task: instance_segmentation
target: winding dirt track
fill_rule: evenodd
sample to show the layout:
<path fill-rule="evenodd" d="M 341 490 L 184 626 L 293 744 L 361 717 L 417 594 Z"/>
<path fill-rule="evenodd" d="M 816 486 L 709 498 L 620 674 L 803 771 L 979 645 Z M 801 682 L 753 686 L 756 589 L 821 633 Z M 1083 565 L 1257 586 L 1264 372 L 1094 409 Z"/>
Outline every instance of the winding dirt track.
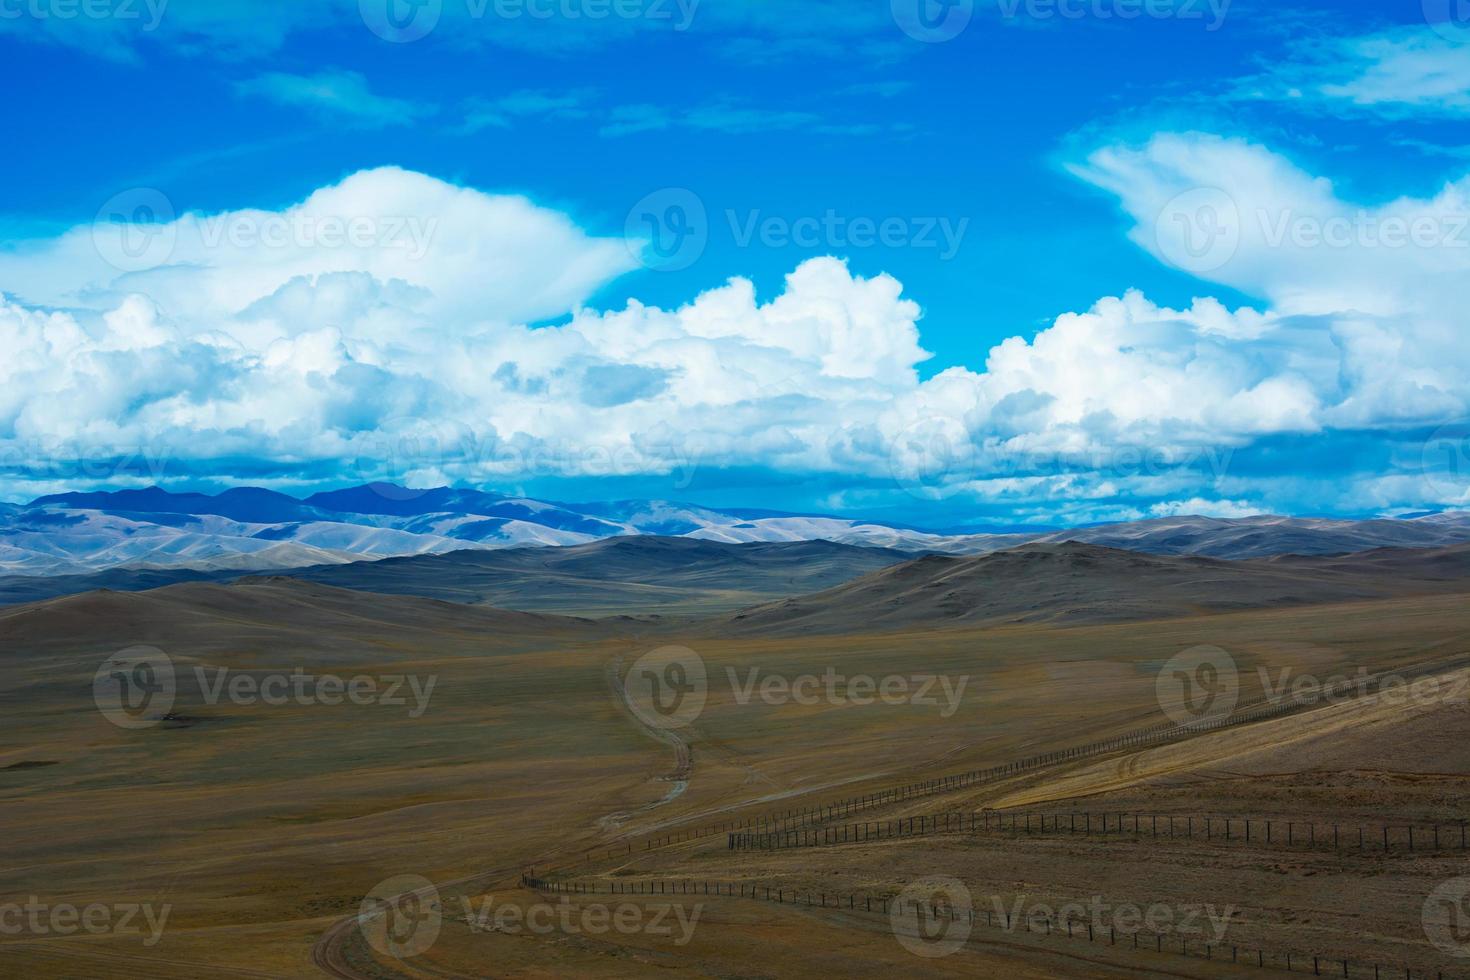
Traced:
<path fill-rule="evenodd" d="M 312 950 L 312 963 L 326 974 L 348 980 L 381 980 L 381 977 L 368 977 L 354 970 L 345 955 L 345 945 L 358 925 L 359 915 L 352 915 L 339 921 L 329 928 L 315 943 Z M 477 873 L 436 886 L 445 889 L 462 886 L 488 886 L 504 880 L 518 878 L 519 866 L 507 866 Z M 406 892 L 392 897 L 396 900 L 415 893 Z"/>
<path fill-rule="evenodd" d="M 626 708 L 627 697 L 622 674 L 623 654 L 610 659 L 606 669 L 607 680 L 616 703 L 624 707 L 626 715 L 643 731 L 655 740 L 671 746 L 674 751 L 674 770 L 663 779 L 674 782 L 675 788 L 669 794 L 636 812 L 643 813 L 670 802 L 683 792 L 693 775 L 693 755 L 691 746 L 677 731 L 649 726 L 634 712 Z M 346 957 L 346 946 L 358 924 L 358 915 L 352 915 L 339 920 L 326 930 L 313 946 L 311 956 L 313 964 L 324 973 L 342 980 L 382 980 L 378 977 L 368 977 L 356 971 Z M 557 851 L 524 863 L 482 871 L 438 885 L 439 890 L 468 886 L 486 888 L 508 881 L 518 883 L 522 867 L 549 865 L 569 855 L 572 851 Z M 621 813 L 611 813 L 599 819 L 599 824 L 612 830 L 632 815 Z M 401 899 L 412 893 L 403 893 L 392 898 Z M 452 974 L 435 974 L 448 977 Z M 462 980 L 478 980 L 472 977 Z"/>
<path fill-rule="evenodd" d="M 1071 772 L 1071 780 L 1090 770 L 1093 774 L 1109 774 L 1113 786 L 1130 783 L 1147 772 L 1146 759 L 1162 748 L 1219 732 L 1193 732 L 1181 730 L 1177 739 L 1131 749 L 1118 749 L 1119 759 L 1099 765 L 1099 758 L 1062 760 L 1029 773 L 1033 778 L 1049 770 L 1077 770 L 1080 762 L 1083 773 Z M 317 940 L 312 951 L 312 963 L 326 974 L 346 980 L 380 980 L 388 973 L 368 977 L 356 971 L 348 961 L 344 949 L 359 921 L 354 914 L 335 923 Z M 476 873 L 436 886 L 442 890 L 466 885 L 481 888 L 506 882 L 520 886 L 520 870 L 526 866 L 551 867 L 566 858 L 582 858 L 582 850 L 560 849 L 534 860 Z M 1279 727 L 1283 724 L 1299 733 L 1307 729 L 1306 717 L 1339 714 L 1344 704 L 1318 704 L 1298 706 L 1302 709 L 1286 717 L 1271 717 L 1249 721 L 1236 729 L 1225 729 L 1231 739 L 1268 737 L 1256 726 Z M 688 741 L 676 731 L 648 726 L 631 709 L 625 712 L 647 735 L 675 749 L 675 769 L 666 779 L 686 784 L 693 774 L 693 753 Z M 621 676 L 622 656 L 616 656 L 606 666 L 609 688 L 626 710 L 625 690 Z M 1377 704 L 1379 694 L 1347 699 L 1345 703 L 1361 707 Z M 480 978 L 431 970 L 429 975 L 457 980 L 476 980 Z M 643 813 L 669 802 L 679 794 L 673 793 L 635 812 Z M 672 823 L 696 822 L 709 814 L 687 815 Z M 750 800 L 719 809 L 734 810 L 756 804 L 759 800 Z M 1043 784 L 1031 790 L 1043 801 L 1050 795 Z M 630 816 L 615 812 L 598 822 Z M 1072 785 L 1066 796 L 1075 795 L 1080 788 Z M 1421 666 L 1421 670 L 1431 666 L 1443 669 L 1444 663 Z M 1464 658 L 1453 660 L 1463 670 Z M 815 791 L 811 786 L 791 793 Z M 1100 788 L 1093 785 L 1085 788 L 1095 792 Z M 933 795 L 949 795 L 950 790 Z M 238 974 L 250 977 L 248 970 Z M 870 928 L 866 922 L 858 927 Z"/>

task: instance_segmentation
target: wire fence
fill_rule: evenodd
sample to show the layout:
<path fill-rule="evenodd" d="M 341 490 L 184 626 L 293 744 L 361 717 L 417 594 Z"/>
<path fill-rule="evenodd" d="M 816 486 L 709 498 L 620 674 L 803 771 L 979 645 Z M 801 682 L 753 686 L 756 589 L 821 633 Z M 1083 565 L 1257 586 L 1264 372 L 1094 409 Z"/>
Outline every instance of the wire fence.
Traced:
<path fill-rule="evenodd" d="M 1063 763 L 1129 749 L 1157 745 L 1276 717 L 1380 690 L 1385 680 L 1427 676 L 1470 664 L 1470 657 L 1462 656 L 1383 672 L 1277 698 L 1265 698 L 1238 708 L 1228 715 L 1185 724 L 1162 723 L 1073 747 L 1039 754 L 984 769 L 923 780 L 826 803 L 679 830 L 642 839 L 639 847 L 632 840 L 616 847 L 587 852 L 584 860 L 615 859 L 638 850 L 646 851 L 737 831 L 760 835 L 814 828 L 861 812 L 987 784 Z"/>
<path fill-rule="evenodd" d="M 888 917 L 894 933 L 924 942 L 964 944 L 976 928 L 1103 944 L 1133 952 L 1165 954 L 1233 964 L 1258 969 L 1360 980 L 1470 980 L 1470 972 L 1448 972 L 1442 968 L 1379 962 L 1283 949 L 1278 950 L 1143 928 L 1128 928 L 1051 913 L 1016 914 L 1003 909 L 987 910 L 905 900 L 901 896 L 828 892 L 751 882 L 730 882 L 680 878 L 613 881 L 555 881 L 522 875 L 521 886 L 544 893 L 574 895 L 617 895 L 666 898 L 717 897 L 754 900 L 797 907 L 872 914 Z"/>
<path fill-rule="evenodd" d="M 1121 811 L 1050 812 L 1042 810 L 951 812 L 768 833 L 734 832 L 727 834 L 728 850 L 774 850 L 833 846 L 935 835 L 1080 836 L 1135 840 L 1178 839 L 1250 846 L 1390 853 L 1433 853 L 1467 849 L 1467 822 L 1412 824 L 1351 824 L 1212 814 L 1161 814 Z"/>

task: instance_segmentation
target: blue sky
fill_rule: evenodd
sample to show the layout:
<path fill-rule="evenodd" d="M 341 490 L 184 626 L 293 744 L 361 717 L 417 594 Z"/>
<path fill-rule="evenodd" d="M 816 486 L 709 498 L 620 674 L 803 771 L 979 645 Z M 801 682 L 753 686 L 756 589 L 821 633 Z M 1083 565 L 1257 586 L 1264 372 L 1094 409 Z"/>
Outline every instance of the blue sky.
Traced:
<path fill-rule="evenodd" d="M 480 484 L 583 499 L 615 495 L 679 496 L 716 503 L 869 514 L 927 524 L 1022 520 L 1066 523 L 1180 512 L 1390 513 L 1466 504 L 1464 292 L 1470 265 L 1456 231 L 1470 168 L 1470 44 L 1450 5 L 1177 0 L 774 2 L 643 0 L 358 0 L 282 6 L 179 0 L 0 0 L 0 69 L 12 89 L 42 96 L 11 100 L 0 226 L 0 289 L 10 306 L 10 397 L 0 399 L 0 496 L 16 499 L 65 486 L 153 482 L 201 488 L 250 481 L 292 491 L 374 476 Z M 179 216 L 245 215 L 246 235 L 332 187 L 331 217 L 372 219 L 375 244 L 342 253 L 294 231 L 287 247 L 236 243 L 168 223 Z M 153 215 L 141 230 L 171 229 L 168 254 L 83 269 L 75 257 L 105 211 L 103 235 L 128 232 L 115 215 Z M 1214 216 L 1212 193 L 1229 202 L 1237 243 L 1220 263 L 1172 248 L 1163 219 Z M 1376 221 L 1418 215 L 1439 231 L 1406 248 L 1376 242 Z M 693 232 L 671 261 L 625 237 L 675 221 Z M 371 254 L 412 218 L 424 234 L 411 268 Z M 1349 231 L 1341 246 L 1298 239 L 1337 217 Z M 384 40 L 389 11 L 411 34 Z M 752 284 L 749 297 L 729 294 L 732 276 Z"/>

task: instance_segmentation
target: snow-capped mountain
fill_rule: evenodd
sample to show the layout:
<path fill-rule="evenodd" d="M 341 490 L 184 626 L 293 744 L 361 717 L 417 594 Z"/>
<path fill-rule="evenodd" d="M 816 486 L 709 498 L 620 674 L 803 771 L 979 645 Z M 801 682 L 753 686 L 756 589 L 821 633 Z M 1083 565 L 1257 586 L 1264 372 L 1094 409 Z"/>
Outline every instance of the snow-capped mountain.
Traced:
<path fill-rule="evenodd" d="M 468 489 L 409 490 L 386 483 L 316 494 L 304 500 L 260 488 L 236 488 L 214 496 L 158 489 L 58 494 L 0 510 L 0 574 L 43 575 L 77 574 L 115 568 L 257 571 L 476 549 L 575 545 L 618 536 L 711 534 L 714 540 L 751 541 L 838 539 L 861 544 L 870 532 L 886 546 L 938 547 L 939 538 L 852 521 L 787 518 L 753 523 L 722 511 L 662 501 L 636 501 L 570 505 Z"/>
<path fill-rule="evenodd" d="M 718 509 L 657 500 L 567 504 L 462 488 L 412 490 L 388 484 L 372 484 L 297 498 L 260 488 L 238 488 L 211 495 L 150 489 L 53 495 L 22 505 L 0 505 L 0 575 L 78 575 L 110 569 L 232 571 L 261 571 L 478 549 L 577 545 L 620 536 L 684 537 L 728 544 L 821 540 L 914 553 L 981 554 L 1027 543 L 1075 541 L 1158 554 L 1196 554 L 1229 559 L 1284 554 L 1336 554 L 1381 547 L 1441 547 L 1470 540 L 1470 515 L 1460 513 L 1362 521 L 1309 519 L 1265 516 L 1235 519 L 1179 517 L 1067 530 L 942 533 L 847 518 Z"/>

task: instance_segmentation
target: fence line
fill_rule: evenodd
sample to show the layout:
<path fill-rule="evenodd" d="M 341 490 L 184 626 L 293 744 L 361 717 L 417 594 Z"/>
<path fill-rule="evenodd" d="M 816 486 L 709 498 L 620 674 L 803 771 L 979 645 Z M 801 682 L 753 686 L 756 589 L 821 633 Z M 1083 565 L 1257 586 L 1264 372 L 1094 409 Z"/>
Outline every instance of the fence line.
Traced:
<path fill-rule="evenodd" d="M 944 834 L 988 834 L 1117 837 L 1140 839 L 1178 838 L 1250 845 L 1314 848 L 1332 851 L 1433 852 L 1467 849 L 1467 820 L 1446 824 L 1346 824 L 1236 816 L 1144 813 L 1133 811 L 1100 811 L 988 810 L 942 813 L 817 828 L 760 833 L 731 832 L 727 836 L 728 850 L 775 850 L 831 846 Z"/>
<path fill-rule="evenodd" d="M 905 902 L 897 896 L 816 892 L 745 882 L 732 883 L 697 879 L 658 879 L 600 882 L 552 881 L 523 874 L 521 886 L 538 891 L 558 894 L 741 898 L 807 908 L 821 908 L 883 915 L 914 916 L 914 935 L 930 935 L 929 923 L 961 923 L 1013 932 L 1020 928 L 1030 935 L 1058 936 L 1118 947 L 1122 935 L 1124 948 L 1225 962 L 1257 968 L 1343 978 L 1389 980 L 1468 980 L 1470 974 L 1453 975 L 1409 966 L 1383 964 L 1288 950 L 1274 951 L 1220 941 L 1195 940 L 1175 934 L 1141 929 L 1119 931 L 1115 925 L 1102 929 L 1094 923 L 1057 915 L 1012 915 L 1005 911 L 962 909 L 930 903 Z"/>
<path fill-rule="evenodd" d="M 939 777 L 819 805 L 688 829 L 643 839 L 643 851 L 738 831 L 765 834 L 815 827 L 854 813 L 994 782 L 1022 773 L 1066 762 L 1132 748 L 1158 744 L 1275 717 L 1344 697 L 1358 687 L 1376 688 L 1387 677 L 1423 676 L 1470 664 L 1470 657 L 1462 656 L 1375 674 L 1362 683 L 1348 679 L 1337 685 L 1328 685 L 1309 696 L 1296 694 L 1282 699 L 1263 698 L 1225 716 L 1182 725 L 1165 723 L 1134 730 L 1115 737 L 1042 754 L 980 770 Z M 636 848 L 631 840 L 622 847 L 587 853 L 584 861 L 590 863 L 599 854 L 610 860 L 631 854 Z"/>

